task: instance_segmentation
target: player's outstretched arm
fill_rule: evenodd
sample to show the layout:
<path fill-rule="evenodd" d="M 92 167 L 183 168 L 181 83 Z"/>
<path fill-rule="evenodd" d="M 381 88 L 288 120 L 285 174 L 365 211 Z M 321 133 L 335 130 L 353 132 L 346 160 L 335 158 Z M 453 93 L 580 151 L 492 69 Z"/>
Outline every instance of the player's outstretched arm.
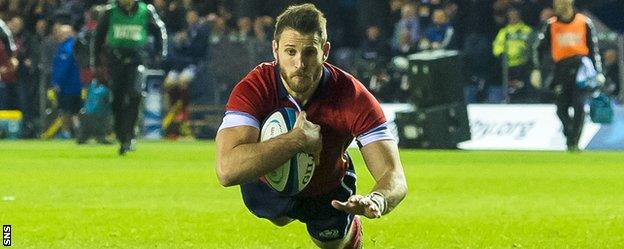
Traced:
<path fill-rule="evenodd" d="M 332 205 L 336 208 L 343 211 L 364 216 L 370 218 L 378 218 L 394 209 L 403 199 L 407 192 L 407 186 L 402 165 L 399 158 L 398 148 L 395 142 L 391 140 L 382 140 L 365 145 L 361 150 L 363 157 L 368 168 L 375 180 L 376 184 L 370 194 L 366 196 L 356 195 L 351 196 L 346 202 L 333 201 Z"/>
<path fill-rule="evenodd" d="M 282 165 L 297 153 L 304 152 L 314 154 L 320 152 L 321 143 L 320 136 L 320 128 L 305 119 L 305 113 L 298 115 L 295 127 L 292 131 L 263 142 L 258 142 L 260 132 L 257 128 L 249 126 L 239 126 L 223 129 L 218 132 L 216 139 L 217 154 L 216 155 L 216 170 L 219 181 L 223 186 L 230 186 L 237 185 L 254 180 L 261 176 L 266 174 Z"/>

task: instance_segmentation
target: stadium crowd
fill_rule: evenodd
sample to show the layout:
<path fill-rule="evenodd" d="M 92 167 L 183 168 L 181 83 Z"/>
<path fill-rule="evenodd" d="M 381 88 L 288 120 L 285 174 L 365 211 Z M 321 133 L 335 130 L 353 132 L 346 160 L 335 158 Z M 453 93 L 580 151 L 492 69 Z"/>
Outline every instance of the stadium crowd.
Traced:
<path fill-rule="evenodd" d="M 312 2 L 327 15 L 329 37 L 333 50 L 329 61 L 354 74 L 382 102 L 407 102 L 406 88 L 410 84 L 405 67 L 397 59 L 416 52 L 435 49 L 453 49 L 461 52 L 465 98 L 468 103 L 486 102 L 499 103 L 506 101 L 517 103 L 551 102 L 552 98 L 544 86 L 549 84 L 545 73 L 544 81 L 532 84 L 528 78 L 532 66 L 530 61 L 531 45 L 544 21 L 553 15 L 552 0 L 474 0 L 470 1 L 450 0 L 317 0 Z M 164 22 L 169 36 L 168 57 L 161 63 L 150 65 L 165 70 L 166 108 L 179 108 L 184 111 L 188 103 L 211 104 L 224 104 L 233 86 L 251 68 L 261 62 L 273 60 L 271 49 L 275 16 L 287 6 L 305 1 L 271 0 L 154 0 L 145 2 L 152 4 Z M 36 138 L 43 128 L 42 116 L 51 99 L 47 89 L 53 88 L 53 63 L 60 44 L 57 34 L 63 24 L 74 28 L 76 40 L 73 52 L 79 65 L 80 79 L 83 88 L 87 88 L 93 79 L 91 42 L 98 18 L 108 0 L 0 0 L 0 17 L 12 33 L 15 52 L 3 38 L 0 48 L 0 109 L 19 109 L 23 112 L 22 133 L 25 138 Z M 616 96 L 619 92 L 618 52 L 614 41 L 604 28 L 599 27 L 602 57 L 610 93 Z M 503 89 L 503 65 L 508 66 L 508 89 Z M 188 112 L 182 111 L 178 117 L 183 120 L 187 118 Z M 543 62 L 544 72 L 550 65 Z"/>

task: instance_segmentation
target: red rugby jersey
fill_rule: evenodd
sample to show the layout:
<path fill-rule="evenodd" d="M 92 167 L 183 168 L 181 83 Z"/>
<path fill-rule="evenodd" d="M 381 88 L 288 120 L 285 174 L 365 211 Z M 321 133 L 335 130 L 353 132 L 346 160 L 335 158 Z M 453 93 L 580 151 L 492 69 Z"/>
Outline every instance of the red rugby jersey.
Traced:
<path fill-rule="evenodd" d="M 358 142 L 364 145 L 378 140 L 393 139 L 385 124 L 386 120 L 380 105 L 373 95 L 356 79 L 351 75 L 328 63 L 324 63 L 322 76 L 318 88 L 306 105 L 301 107 L 307 112 L 307 119 L 313 123 L 320 125 L 323 143 L 323 147 L 320 158 L 320 165 L 317 165 L 310 183 L 299 195 L 312 196 L 327 193 L 337 187 L 349 166 L 346 155 L 346 150 L 354 138 L 358 136 Z M 226 119 L 229 114 L 241 116 L 248 121 L 231 124 L 224 128 L 240 125 L 250 125 L 258 128 L 262 121 L 273 111 L 278 108 L 285 107 L 298 108 L 288 100 L 288 94 L 279 76 L 279 68 L 275 62 L 259 64 L 235 86 L 226 105 Z"/>

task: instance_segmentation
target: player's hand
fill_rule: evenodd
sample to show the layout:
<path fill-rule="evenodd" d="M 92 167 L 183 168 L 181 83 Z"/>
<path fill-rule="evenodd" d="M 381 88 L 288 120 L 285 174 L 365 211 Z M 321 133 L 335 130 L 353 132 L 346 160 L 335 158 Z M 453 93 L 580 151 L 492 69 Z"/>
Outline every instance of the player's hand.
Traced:
<path fill-rule="evenodd" d="M 361 195 L 353 195 L 348 198 L 346 202 L 341 202 L 334 199 L 331 203 L 332 206 L 337 209 L 351 214 L 360 215 L 373 219 L 374 218 L 381 218 L 381 212 L 376 204 L 369 197 L 365 197 Z"/>
<path fill-rule="evenodd" d="M 298 128 L 305 137 L 303 141 L 301 141 L 302 147 L 303 152 L 310 154 L 314 157 L 315 162 L 316 166 L 320 164 L 320 155 L 322 148 L 322 139 L 320 126 L 313 123 L 307 120 L 307 115 L 305 111 L 303 111 L 298 114 L 294 127 L 294 130 Z"/>

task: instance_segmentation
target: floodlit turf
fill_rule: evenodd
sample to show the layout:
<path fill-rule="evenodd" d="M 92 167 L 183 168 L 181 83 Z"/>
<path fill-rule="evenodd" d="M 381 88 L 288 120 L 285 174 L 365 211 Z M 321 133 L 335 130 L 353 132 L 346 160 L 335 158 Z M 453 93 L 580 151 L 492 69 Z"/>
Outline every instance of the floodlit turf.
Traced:
<path fill-rule="evenodd" d="M 210 142 L 140 142 L 138 151 L 125 157 L 117 157 L 115 146 L 78 146 L 70 142 L 0 141 L 0 224 L 12 224 L 12 248 L 313 248 L 301 223 L 296 223 L 280 228 L 256 218 L 245 209 L 237 187 L 223 188 L 217 183 L 214 171 L 214 144 Z M 624 248 L 624 153 L 590 152 L 571 154 L 560 152 L 498 152 L 420 151 L 401 150 L 401 155 L 408 179 L 409 194 L 396 211 L 378 220 L 364 220 L 364 248 Z M 351 151 L 359 171 L 358 187 L 360 191 L 371 189 L 372 179 L 365 169 L 358 151 Z"/>

